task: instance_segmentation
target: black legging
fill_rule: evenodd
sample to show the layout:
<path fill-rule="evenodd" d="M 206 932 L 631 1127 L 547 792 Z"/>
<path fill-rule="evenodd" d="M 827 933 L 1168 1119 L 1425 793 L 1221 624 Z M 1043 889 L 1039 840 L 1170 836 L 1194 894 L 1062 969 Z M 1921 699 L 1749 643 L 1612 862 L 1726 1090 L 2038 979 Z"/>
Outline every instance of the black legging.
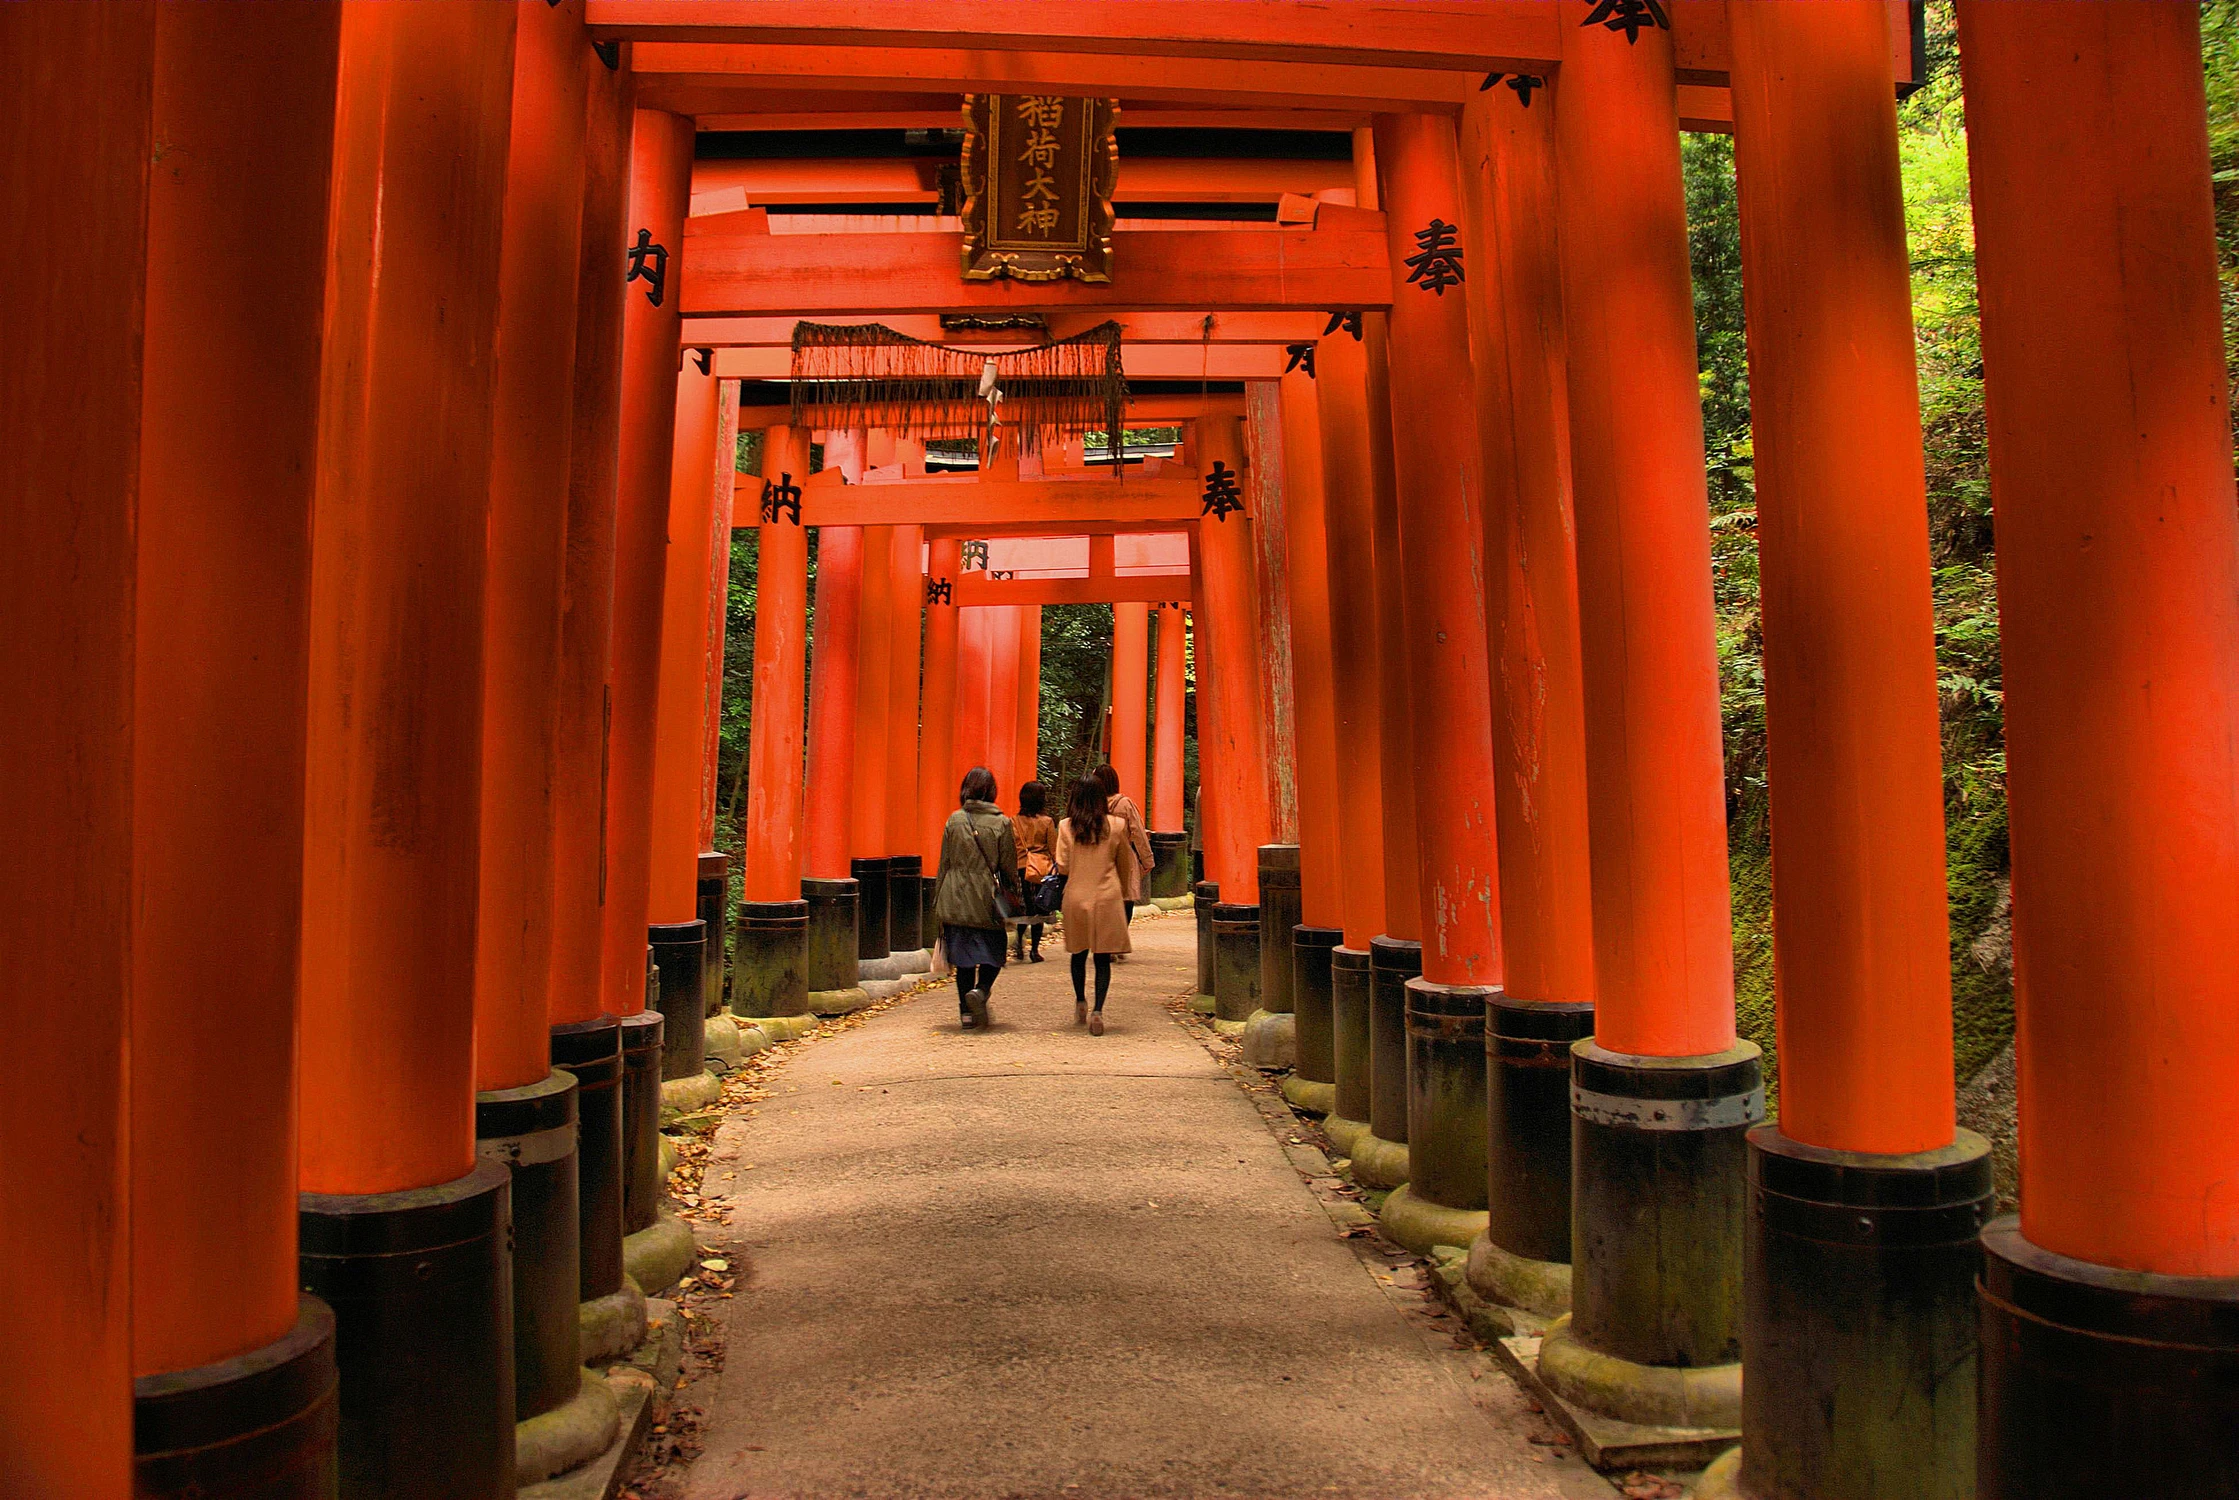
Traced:
<path fill-rule="evenodd" d="M 1095 1009 L 1101 1011 L 1104 1007 L 1110 985 L 1114 955 L 1100 952 L 1093 955 L 1095 962 Z M 1072 981 L 1077 1001 L 1086 1001 L 1086 981 L 1088 962 L 1092 955 L 1087 951 L 1073 952 L 1070 957 Z"/>
<path fill-rule="evenodd" d="M 1001 965 L 982 965 L 978 966 L 957 966 L 954 972 L 961 1009 L 969 1009 L 964 1000 L 967 992 L 976 988 L 982 991 L 984 995 L 990 993 L 994 982 L 1001 969 Z"/>

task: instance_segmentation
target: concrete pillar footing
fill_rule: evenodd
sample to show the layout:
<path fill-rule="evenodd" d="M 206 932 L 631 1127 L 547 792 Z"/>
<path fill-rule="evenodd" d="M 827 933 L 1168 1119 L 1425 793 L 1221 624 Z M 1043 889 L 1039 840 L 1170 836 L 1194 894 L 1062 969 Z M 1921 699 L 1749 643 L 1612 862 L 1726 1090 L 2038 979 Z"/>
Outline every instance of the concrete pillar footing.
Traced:
<path fill-rule="evenodd" d="M 581 1369 L 577 1395 L 559 1406 L 516 1425 L 516 1483 L 530 1485 L 583 1465 L 605 1452 L 613 1443 L 619 1431 L 619 1406 L 605 1379 L 587 1369 Z"/>
<path fill-rule="evenodd" d="M 1242 1060 L 1248 1065 L 1267 1072 L 1285 1072 L 1295 1067 L 1297 1054 L 1296 1017 L 1291 1011 L 1273 1012 L 1262 1009 L 1256 1011 L 1247 1019 L 1243 1033 Z"/>
<path fill-rule="evenodd" d="M 1406 1184 L 1410 1173 L 1409 1148 L 1405 1142 L 1392 1142 L 1367 1131 L 1356 1137 L 1350 1156 L 1352 1175 L 1362 1186 L 1380 1189 L 1396 1189 Z"/>
<path fill-rule="evenodd" d="M 588 1364 L 601 1364 L 627 1355 L 644 1341 L 647 1323 L 646 1296 L 636 1282 L 625 1274 L 619 1291 L 579 1304 L 578 1311 L 582 1359 Z"/>
<path fill-rule="evenodd" d="M 1438 1245 L 1465 1251 L 1483 1232 L 1487 1219 L 1486 1211 L 1447 1207 L 1418 1196 L 1410 1185 L 1403 1184 L 1392 1191 L 1378 1214 L 1383 1235 L 1417 1254 L 1428 1255 Z"/>
<path fill-rule="evenodd" d="M 873 1003 L 872 997 L 862 988 L 858 986 L 828 990 L 810 991 L 808 997 L 811 1014 L 818 1018 L 848 1014 L 863 1009 Z"/>
<path fill-rule="evenodd" d="M 658 1215 L 652 1225 L 626 1237 L 624 1247 L 626 1274 L 650 1296 L 655 1296 L 673 1286 L 691 1265 L 697 1250 L 690 1228 L 681 1220 L 665 1212 Z"/>
<path fill-rule="evenodd" d="M 705 1070 L 683 1078 L 664 1079 L 661 1084 L 660 1119 L 665 1124 L 678 1117 L 702 1110 L 717 1102 L 721 1095 L 720 1079 Z"/>
<path fill-rule="evenodd" d="M 1350 1159 L 1360 1139 L 1367 1135 L 1369 1128 L 1365 1121 L 1347 1118 L 1332 1112 L 1326 1114 L 1321 1125 L 1322 1132 L 1338 1156 Z"/>
<path fill-rule="evenodd" d="M 1283 1096 L 1297 1111 L 1326 1117 L 1334 1107 L 1335 1084 L 1307 1080 L 1294 1073 L 1284 1078 L 1280 1086 Z"/>
<path fill-rule="evenodd" d="M 1550 1324 L 1540 1345 L 1537 1368 L 1541 1380 L 1558 1396 L 1596 1412 L 1637 1426 L 1691 1429 L 1739 1434 L 1742 1411 L 1742 1367 L 1739 1361 L 1709 1366 L 1684 1367 L 1641 1364 L 1591 1349 L 1574 1338 L 1567 1315 Z"/>
<path fill-rule="evenodd" d="M 1465 1279 L 1474 1293 L 1485 1301 L 1507 1310 L 1517 1331 L 1543 1331 L 1547 1323 L 1570 1312 L 1572 1267 L 1567 1263 L 1537 1260 L 1517 1255 L 1492 1242 L 1489 1230 L 1469 1243 Z"/>
<path fill-rule="evenodd" d="M 1752 1500 L 1740 1481 L 1742 1449 L 1734 1446 L 1712 1462 L 1699 1477 L 1688 1493 L 1688 1500 Z"/>

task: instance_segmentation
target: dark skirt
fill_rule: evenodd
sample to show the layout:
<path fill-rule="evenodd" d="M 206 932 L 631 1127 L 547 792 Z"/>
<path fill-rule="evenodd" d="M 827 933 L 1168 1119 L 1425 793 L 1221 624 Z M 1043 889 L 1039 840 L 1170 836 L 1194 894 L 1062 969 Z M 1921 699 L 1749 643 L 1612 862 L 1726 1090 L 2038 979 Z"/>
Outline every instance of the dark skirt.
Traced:
<path fill-rule="evenodd" d="M 1003 966 L 1006 958 L 1006 935 L 1002 930 L 943 924 L 941 934 L 948 961 L 953 967 Z"/>

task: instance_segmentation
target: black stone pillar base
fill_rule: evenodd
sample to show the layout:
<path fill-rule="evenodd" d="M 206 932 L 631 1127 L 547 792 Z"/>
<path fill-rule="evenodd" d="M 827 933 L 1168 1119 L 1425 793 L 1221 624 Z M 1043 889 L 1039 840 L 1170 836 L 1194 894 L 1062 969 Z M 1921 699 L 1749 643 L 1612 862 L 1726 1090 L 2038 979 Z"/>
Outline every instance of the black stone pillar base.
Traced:
<path fill-rule="evenodd" d="M 859 967 L 858 910 L 859 891 L 857 881 L 852 879 L 803 878 L 803 896 L 808 908 L 806 990 L 812 993 L 852 989 L 858 982 Z"/>
<path fill-rule="evenodd" d="M 1746 1135 L 1765 1116 L 1760 1050 L 1746 1041 L 1713 1055 L 1671 1058 L 1615 1054 L 1586 1039 L 1572 1045 L 1573 1223 L 1572 1316 L 1542 1343 L 1538 1374 L 1557 1394 L 1579 1405 L 1643 1425 L 1727 1429 L 1740 1423 L 1743 1234 L 1747 1214 Z"/>
<path fill-rule="evenodd" d="M 1216 1021 L 1242 1026 L 1262 1004 L 1261 907 L 1249 904 L 1221 903 L 1212 907 L 1212 923 L 1215 951 L 1214 995 Z"/>
<path fill-rule="evenodd" d="M 1149 832 L 1154 864 L 1143 885 L 1145 899 L 1173 899 L 1190 893 L 1191 883 L 1187 848 L 1188 836 L 1186 832 L 1153 832 Z"/>
<path fill-rule="evenodd" d="M 1343 940 L 1341 929 L 1297 925 L 1292 931 L 1296 1038 L 1296 1076 L 1304 1082 L 1330 1084 L 1335 1082 L 1333 975 L 1333 952 Z"/>
<path fill-rule="evenodd" d="M 656 1007 L 664 1018 L 663 1078 L 670 1079 L 693 1078 L 705 1070 L 705 925 L 696 919 L 689 922 L 650 925 L 649 937 L 659 975 Z"/>
<path fill-rule="evenodd" d="M 620 1291 L 623 1277 L 622 1239 L 624 1158 L 621 1030 L 614 1016 L 603 1016 L 591 1021 L 557 1025 L 551 1028 L 552 1063 L 576 1079 L 579 1301 L 590 1302 Z"/>
<path fill-rule="evenodd" d="M 860 961 L 882 959 L 890 955 L 889 911 L 890 888 L 889 861 L 883 857 L 852 859 L 851 875 L 856 884 L 858 913 L 856 958 Z M 848 984 L 857 982 L 851 977 Z"/>
<path fill-rule="evenodd" d="M 743 1018 L 806 1015 L 809 1007 L 807 978 L 810 911 L 807 901 L 741 902 L 732 963 L 732 1012 Z"/>
<path fill-rule="evenodd" d="M 1215 939 L 1213 925 L 1213 909 L 1218 904 L 1219 886 L 1212 882 L 1197 882 L 1193 888 L 1193 907 L 1197 930 L 1197 994 L 1209 998 L 1214 995 L 1217 968 Z"/>
<path fill-rule="evenodd" d="M 1333 1073 L 1334 1091 L 1333 1117 L 1351 1125 L 1367 1126 L 1370 1114 L 1370 1020 L 1371 954 L 1340 945 L 1330 953 Z M 1349 1154 L 1350 1140 L 1335 1142 Z"/>
<path fill-rule="evenodd" d="M 301 1296 L 295 1326 L 279 1339 L 247 1354 L 192 1369 L 139 1377 L 134 1383 L 135 1495 L 143 1500 L 331 1500 L 336 1493 L 338 1398 L 334 1314 L 319 1297 Z"/>
<path fill-rule="evenodd" d="M 1488 1240 L 1508 1254 L 1532 1261 L 1568 1265 L 1572 1257 L 1572 1136 L 1570 1094 L 1572 1044 L 1593 1034 L 1593 1006 L 1589 1003 L 1524 1001 L 1502 994 L 1489 1005 L 1485 1035 L 1488 1127 Z"/>
<path fill-rule="evenodd" d="M 1298 845 L 1272 844 L 1257 848 L 1260 895 L 1259 914 L 1260 1008 L 1274 1015 L 1295 1012 L 1295 953 L 1292 933 L 1302 920 L 1302 895 Z"/>
<path fill-rule="evenodd" d="M 1421 943 L 1379 935 L 1371 940 L 1371 984 L 1369 1022 L 1370 1068 L 1370 1123 L 1373 1135 L 1382 1142 L 1403 1145 L 1409 1140 L 1406 1014 L 1406 986 L 1421 973 Z"/>
<path fill-rule="evenodd" d="M 581 1387 L 579 1215 L 576 1082 L 569 1073 L 556 1070 L 534 1085 L 476 1094 L 477 1156 L 504 1165 L 511 1172 L 513 1323 L 515 1421 L 525 1421 L 573 1401 Z"/>
<path fill-rule="evenodd" d="M 300 1265 L 304 1288 L 333 1308 L 339 1389 L 338 1467 L 340 1500 L 391 1500 L 405 1496 L 444 1500 L 483 1500 L 515 1493 L 515 1439 L 509 1171 L 496 1161 L 482 1160 L 463 1178 L 426 1188 L 367 1195 L 302 1194 L 299 1199 Z"/>
<path fill-rule="evenodd" d="M 889 954 L 912 952 L 929 946 L 922 939 L 923 914 L 921 906 L 924 886 L 921 855 L 891 855 L 886 862 L 888 866 L 888 900 Z"/>
<path fill-rule="evenodd" d="M 2239 1495 L 2239 1277 L 2172 1276 L 2108 1268 L 2049 1252 L 2023 1238 L 2016 1218 L 1993 1221 L 1981 1235 L 1979 1496 L 1984 1500 L 2092 1500 L 2118 1496 L 2175 1500 L 2232 1500 Z"/>
<path fill-rule="evenodd" d="M 1404 1003 L 1411 1195 L 1420 1201 L 1454 1209 L 1481 1211 L 1486 1208 L 1487 1167 L 1485 1031 L 1487 1005 L 1501 995 L 1498 988 L 1439 984 L 1417 976 L 1406 981 Z"/>
<path fill-rule="evenodd" d="M 711 1016 L 721 1012 L 725 1004 L 725 936 L 729 929 L 725 920 L 728 897 L 730 857 L 722 852 L 708 851 L 698 855 L 696 913 L 704 925 L 705 973 L 703 983 L 705 1014 Z"/>
<path fill-rule="evenodd" d="M 625 1235 L 645 1229 L 655 1221 L 661 1190 L 659 1139 L 664 1021 L 659 1011 L 649 1010 L 619 1018 L 623 1063 L 622 1111 L 623 1161 L 623 1231 Z"/>
<path fill-rule="evenodd" d="M 1750 1210 L 1746 1220 L 1742 1493 L 1764 1500 L 1972 1500 L 1976 1493 L 1976 1270 L 1982 1261 L 1978 1238 L 1995 1202 L 1989 1143 L 1969 1131 L 1941 1150 L 1901 1156 L 1868 1155 L 1803 1146 L 1767 1123 L 1747 1134 Z"/>

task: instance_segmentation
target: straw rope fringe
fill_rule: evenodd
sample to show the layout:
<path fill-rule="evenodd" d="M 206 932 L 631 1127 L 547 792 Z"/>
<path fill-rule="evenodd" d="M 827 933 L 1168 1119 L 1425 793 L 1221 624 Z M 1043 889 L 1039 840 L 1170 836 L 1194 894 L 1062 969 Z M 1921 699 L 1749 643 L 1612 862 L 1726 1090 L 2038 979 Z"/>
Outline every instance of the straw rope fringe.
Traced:
<path fill-rule="evenodd" d="M 972 438 L 985 431 L 988 409 L 978 392 L 984 365 L 995 364 L 1002 393 L 1001 421 L 1049 436 L 1119 430 L 1127 391 L 1121 355 L 1121 326 L 1115 320 L 1063 340 L 1005 353 L 918 341 L 880 324 L 834 325 L 797 322 L 792 341 L 792 419 L 795 426 L 832 429 L 878 428 L 917 438 Z"/>

